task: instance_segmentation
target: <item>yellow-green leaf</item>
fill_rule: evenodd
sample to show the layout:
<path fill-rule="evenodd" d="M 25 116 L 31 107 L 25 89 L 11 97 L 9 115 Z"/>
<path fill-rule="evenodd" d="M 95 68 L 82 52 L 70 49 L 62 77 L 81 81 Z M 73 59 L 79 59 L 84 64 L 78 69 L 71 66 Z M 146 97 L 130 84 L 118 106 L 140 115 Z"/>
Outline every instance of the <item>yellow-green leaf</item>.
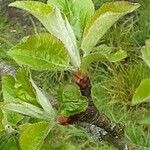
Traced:
<path fill-rule="evenodd" d="M 96 52 L 94 53 L 92 53 L 84 57 L 83 58 L 81 62 L 80 70 L 81 69 L 83 71 L 87 71 L 88 69 L 88 68 L 92 62 L 98 61 L 105 62 L 103 61 L 108 61 L 107 57 L 106 56 L 101 54 L 102 53 Z"/>
<path fill-rule="evenodd" d="M 139 119 L 139 123 L 145 125 L 150 126 L 150 112 L 146 112 L 148 113 L 144 114 L 144 116 L 140 121 Z"/>
<path fill-rule="evenodd" d="M 34 118 L 36 118 L 44 120 L 50 120 L 52 119 L 50 115 L 49 115 L 44 111 L 40 108 L 28 103 L 24 102 L 20 103 L 22 104 L 18 103 L 5 103 L 0 107 L 7 112 L 8 111 L 9 111 L 17 113 L 28 116 Z"/>
<path fill-rule="evenodd" d="M 22 41 L 10 50 L 9 50 L 8 54 L 20 65 L 26 65 L 33 69 L 38 70 L 49 70 L 53 71 L 58 70 L 62 70 L 67 69 L 67 68 L 69 64 L 69 59 L 67 53 L 67 51 L 64 46 L 63 43 L 56 38 L 51 35 L 46 33 L 42 33 L 42 34 L 35 35 L 24 38 Z"/>
<path fill-rule="evenodd" d="M 2 84 L 3 98 L 5 102 L 27 102 L 33 104 L 38 105 L 34 91 L 34 90 L 30 82 L 29 81 L 29 76 L 25 69 L 24 68 L 20 68 L 17 73 L 15 78 L 11 76 L 5 75 L 7 76 L 3 76 L 2 80 Z"/>
<path fill-rule="evenodd" d="M 17 1 L 12 3 L 8 6 L 11 6 L 19 8 L 27 11 L 37 18 L 50 33 L 62 41 L 62 42 L 65 46 L 71 59 L 72 60 L 70 60 L 73 66 L 77 68 L 80 66 L 80 60 L 79 51 L 77 47 L 76 40 L 73 30 L 68 21 L 66 17 L 65 20 L 64 20 L 59 9 L 58 8 L 54 8 L 51 6 L 40 2 L 34 1 Z"/>
<path fill-rule="evenodd" d="M 36 95 L 38 103 L 40 104 L 46 113 L 50 116 L 50 117 L 52 121 L 55 117 L 55 112 L 49 100 L 43 93 L 40 88 L 37 87 L 37 86 L 31 78 L 30 81 L 32 84 L 32 85 L 34 88 L 36 92 Z"/>
<path fill-rule="evenodd" d="M 19 142 L 22 150 L 39 150 L 41 147 L 44 141 L 44 140 L 47 136 L 53 126 L 53 124 L 50 125 L 48 122 L 37 122 L 39 123 L 29 124 L 25 124 L 20 127 L 20 133 Z"/>
<path fill-rule="evenodd" d="M 67 117 L 70 116 L 75 115 L 73 114 L 77 114 L 83 111 L 85 111 L 88 105 L 86 97 L 82 96 L 78 88 L 78 87 L 72 85 L 69 85 L 65 86 L 62 92 L 62 98 L 60 102 L 60 114 L 61 114 Z"/>
<path fill-rule="evenodd" d="M 88 68 L 92 62 L 99 61 L 103 62 L 105 61 L 116 62 L 120 61 L 125 58 L 127 57 L 127 53 L 125 51 L 121 50 L 118 51 L 114 53 L 111 53 L 111 49 L 109 47 L 105 48 L 107 47 L 101 47 L 98 52 L 91 53 L 88 55 L 84 57 L 83 58 L 81 62 L 80 70 L 81 69 L 83 71 L 87 71 Z"/>
<path fill-rule="evenodd" d="M 16 1 L 10 4 L 9 5 L 9 6 L 18 8 L 23 9 L 27 11 L 36 17 L 41 20 L 45 19 L 45 17 L 46 17 L 54 11 L 53 7 L 52 7 L 49 5 L 47 5 L 41 2 L 35 1 Z"/>
<path fill-rule="evenodd" d="M 86 29 L 85 27 L 82 43 L 81 47 L 84 51 L 86 56 L 87 55 L 91 52 L 91 51 L 93 48 L 97 43 L 103 36 L 112 25 L 120 18 L 128 13 L 130 13 L 139 7 L 140 5 L 136 3 L 131 3 L 123 1 L 118 1 L 116 2 L 112 2 L 103 4 L 101 8 L 95 12 L 95 13 L 91 18 L 86 25 Z"/>
<path fill-rule="evenodd" d="M 92 1 L 93 0 L 48 0 L 48 2 L 47 3 L 54 6 L 59 7 L 59 8 L 66 16 L 69 21 L 69 22 L 73 27 L 75 33 L 78 39 L 80 40 L 82 36 L 86 23 L 90 17 L 94 14 L 94 5 Z"/>
<path fill-rule="evenodd" d="M 133 94 L 132 103 L 134 105 L 139 104 L 143 102 L 150 102 L 150 77 L 149 79 L 145 79 L 141 82 L 139 86 L 136 90 L 134 96 Z"/>
<path fill-rule="evenodd" d="M 114 53 L 111 53 L 106 56 L 110 62 L 117 62 L 122 60 L 127 57 L 127 53 L 125 51 L 121 50 L 118 51 Z"/>
<path fill-rule="evenodd" d="M 145 44 L 146 44 L 142 49 L 143 60 L 146 62 L 149 67 L 150 67 L 150 39 L 146 40 Z"/>
<path fill-rule="evenodd" d="M 7 75 L 6 75 L 2 77 L 2 85 L 3 99 L 8 102 L 18 101 L 16 100 L 17 98 L 17 96 L 14 89 L 16 88 L 14 88 L 15 84 L 15 80 L 14 77 Z"/>

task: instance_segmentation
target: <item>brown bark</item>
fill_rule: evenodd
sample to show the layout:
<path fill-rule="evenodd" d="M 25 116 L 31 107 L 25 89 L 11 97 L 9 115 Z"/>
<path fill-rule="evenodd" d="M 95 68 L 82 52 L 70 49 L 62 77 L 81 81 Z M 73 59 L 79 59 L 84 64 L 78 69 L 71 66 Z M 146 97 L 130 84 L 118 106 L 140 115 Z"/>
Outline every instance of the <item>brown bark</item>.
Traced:
<path fill-rule="evenodd" d="M 91 92 L 91 86 L 92 88 L 89 77 L 85 74 L 81 75 L 80 74 L 79 80 L 76 80 L 76 77 L 75 80 L 75 81 L 80 88 L 81 94 L 87 98 L 88 102 L 88 107 L 86 111 L 76 115 L 72 116 L 71 119 L 73 122 L 74 120 L 76 121 L 89 122 L 87 123 L 93 124 L 104 129 L 112 135 L 122 137 L 123 133 L 124 135 L 124 130 L 122 126 L 120 124 L 112 123 L 112 121 L 103 113 L 98 110 L 95 105 L 92 99 Z"/>
<path fill-rule="evenodd" d="M 125 138 L 124 133 L 124 129 L 122 125 L 112 122 L 104 113 L 99 111 L 96 107 L 92 99 L 91 92 L 91 88 L 92 88 L 90 80 L 90 78 L 85 74 L 78 72 L 77 74 L 76 72 L 74 79 L 76 83 L 80 88 L 81 94 L 87 98 L 88 102 L 88 107 L 85 112 L 80 113 L 70 117 L 71 123 L 74 123 L 79 125 L 82 126 L 82 122 L 84 122 L 94 125 L 103 129 L 104 130 L 99 130 L 100 136 L 102 139 L 108 142 L 113 144 L 114 146 L 120 150 L 142 150 L 142 148 L 140 148 L 132 144 Z"/>

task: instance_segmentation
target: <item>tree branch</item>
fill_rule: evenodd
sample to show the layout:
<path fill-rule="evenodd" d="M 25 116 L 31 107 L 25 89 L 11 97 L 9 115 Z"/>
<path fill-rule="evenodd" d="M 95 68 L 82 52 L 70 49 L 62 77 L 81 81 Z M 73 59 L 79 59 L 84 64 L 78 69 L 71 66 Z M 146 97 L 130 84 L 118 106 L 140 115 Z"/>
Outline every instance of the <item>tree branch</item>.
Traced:
<path fill-rule="evenodd" d="M 113 144 L 114 146 L 120 150 L 142 150 L 142 149 L 132 144 L 125 138 L 124 133 L 124 129 L 122 125 L 113 122 L 102 112 L 97 109 L 93 101 L 91 94 L 91 90 L 92 86 L 91 85 L 90 79 L 86 74 L 79 72 L 78 71 L 75 75 L 74 79 L 76 83 L 80 88 L 81 94 L 87 98 L 88 102 L 88 107 L 85 112 L 80 113 L 70 117 L 71 123 L 76 123 L 81 126 L 83 122 L 90 123 L 88 124 L 94 125 L 100 129 L 104 129 L 103 130 L 99 130 L 100 137 L 104 140 L 108 142 Z"/>

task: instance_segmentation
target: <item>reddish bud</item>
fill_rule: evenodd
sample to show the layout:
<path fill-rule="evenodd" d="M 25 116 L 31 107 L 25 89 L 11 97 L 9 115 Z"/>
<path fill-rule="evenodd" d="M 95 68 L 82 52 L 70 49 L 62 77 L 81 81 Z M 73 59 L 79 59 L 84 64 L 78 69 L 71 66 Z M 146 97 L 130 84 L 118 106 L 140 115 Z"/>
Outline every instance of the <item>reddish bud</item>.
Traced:
<path fill-rule="evenodd" d="M 85 88 L 87 85 L 87 83 L 88 79 L 87 74 L 79 72 L 77 72 L 74 76 L 74 81 L 81 87 Z"/>
<path fill-rule="evenodd" d="M 58 118 L 58 122 L 62 125 L 68 125 L 70 120 L 69 117 L 61 116 L 59 117 Z"/>

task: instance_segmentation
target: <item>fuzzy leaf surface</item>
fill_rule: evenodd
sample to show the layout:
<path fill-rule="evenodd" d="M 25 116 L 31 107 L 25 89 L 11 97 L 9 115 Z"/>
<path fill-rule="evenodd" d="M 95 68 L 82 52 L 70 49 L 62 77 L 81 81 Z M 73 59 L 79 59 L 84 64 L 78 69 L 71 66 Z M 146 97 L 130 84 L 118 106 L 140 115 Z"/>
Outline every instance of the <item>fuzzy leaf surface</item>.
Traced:
<path fill-rule="evenodd" d="M 52 7 L 49 5 L 47 5 L 41 2 L 35 1 L 16 1 L 14 2 L 9 4 L 9 6 L 19 8 L 27 11 L 36 17 L 41 20 L 44 20 L 45 18 L 46 17 L 51 13 L 54 11 L 53 7 Z"/>
<path fill-rule="evenodd" d="M 34 86 L 35 92 L 36 90 L 36 95 L 38 103 L 40 104 L 45 111 L 46 113 L 47 111 L 47 113 L 53 121 L 54 117 L 55 119 L 55 112 L 49 100 L 44 94 L 43 92 L 42 94 L 42 92 L 37 86 L 32 79 L 29 80 L 31 81 L 33 88 Z"/>
<path fill-rule="evenodd" d="M 81 47 L 84 51 L 85 53 L 85 55 L 88 55 L 90 53 L 97 43 L 103 36 L 114 23 L 123 16 L 129 13 L 130 13 L 139 7 L 139 4 L 135 3 L 131 3 L 123 1 L 118 1 L 116 2 L 110 2 L 103 4 L 101 8 L 95 12 L 95 13 L 87 23 L 84 31 L 83 38 L 82 42 Z"/>
<path fill-rule="evenodd" d="M 9 75 L 3 76 L 2 80 L 2 84 L 3 98 L 5 102 L 26 102 L 37 105 L 38 104 L 36 98 L 34 90 L 31 83 L 29 81 L 29 73 L 26 68 L 20 68 L 17 72 L 15 78 Z"/>
<path fill-rule="evenodd" d="M 26 65 L 33 69 L 38 70 L 51 70 L 49 71 L 63 70 L 67 68 L 69 64 L 69 60 L 66 49 L 65 48 L 62 42 L 60 41 L 56 38 L 51 35 L 46 33 L 41 33 L 43 34 L 34 35 L 24 38 L 22 41 L 10 50 L 9 50 L 8 54 L 20 65 Z"/>
<path fill-rule="evenodd" d="M 95 52 L 91 53 L 88 55 L 84 57 L 83 58 L 81 62 L 80 70 L 81 69 L 83 71 L 87 71 L 88 69 L 88 68 L 92 62 L 100 61 L 101 62 L 109 61 L 110 62 L 117 62 L 122 60 L 127 57 L 127 53 L 125 51 L 121 50 L 118 51 L 114 53 L 111 53 L 110 49 L 101 49 L 102 51 Z"/>
<path fill-rule="evenodd" d="M 54 36 L 61 40 L 65 46 L 68 51 L 69 55 L 71 59 L 71 62 L 74 67 L 79 67 L 80 65 L 80 60 L 79 51 L 77 47 L 75 35 L 72 28 L 69 23 L 66 17 L 65 21 L 64 19 L 63 19 L 60 11 L 58 8 L 54 8 L 51 6 L 40 2 L 34 1 L 17 1 L 12 3 L 8 6 L 16 7 L 27 11 L 37 18 L 50 33 Z"/>
<path fill-rule="evenodd" d="M 73 26 L 74 31 L 78 39 L 81 39 L 85 26 L 88 20 L 94 13 L 94 5 L 92 1 L 93 0 L 48 0 L 47 4 L 48 3 L 49 4 L 57 7 L 64 13 L 68 20 L 71 25 L 72 26 Z"/>
<path fill-rule="evenodd" d="M 6 135 L 2 135 L 0 138 L 0 149 L 3 150 L 19 150 L 18 142 L 16 138 L 13 136 L 12 136 L 5 134 Z"/>
<path fill-rule="evenodd" d="M 44 140 L 47 136 L 53 126 L 53 124 L 49 124 L 48 122 L 37 122 L 39 123 L 29 124 L 25 124 L 20 127 L 20 135 L 19 142 L 22 150 L 40 150 L 41 147 L 44 141 Z"/>
<path fill-rule="evenodd" d="M 18 113 L 24 115 L 34 118 L 42 119 L 46 120 L 50 120 L 52 118 L 40 108 L 28 103 L 22 102 L 22 104 L 18 103 L 6 103 L 2 104 L 1 108 L 6 111 L 10 111 Z"/>
<path fill-rule="evenodd" d="M 79 89 L 75 86 L 71 85 L 66 85 L 68 86 L 65 86 L 63 91 L 62 92 L 62 98 L 60 104 L 60 114 L 66 116 L 66 117 L 71 116 L 75 114 L 77 114 L 83 111 L 85 111 L 88 105 L 86 97 L 81 96 Z"/>

